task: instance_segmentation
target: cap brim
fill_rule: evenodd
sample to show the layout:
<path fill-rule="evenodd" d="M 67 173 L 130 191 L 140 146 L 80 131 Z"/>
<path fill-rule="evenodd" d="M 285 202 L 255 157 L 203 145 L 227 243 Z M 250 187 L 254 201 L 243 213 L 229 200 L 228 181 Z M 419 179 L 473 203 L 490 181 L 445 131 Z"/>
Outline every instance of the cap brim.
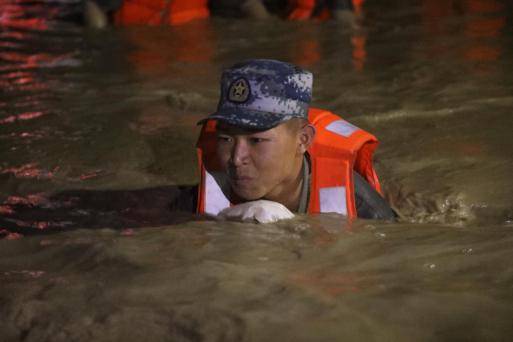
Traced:
<path fill-rule="evenodd" d="M 227 113 L 225 112 L 216 112 L 197 122 L 197 126 L 205 123 L 209 120 L 218 120 L 237 127 L 252 130 L 265 130 L 270 129 L 278 125 L 295 117 L 299 117 L 300 116 L 289 114 L 285 115 L 244 109 L 244 111 L 238 111 L 235 109 Z"/>

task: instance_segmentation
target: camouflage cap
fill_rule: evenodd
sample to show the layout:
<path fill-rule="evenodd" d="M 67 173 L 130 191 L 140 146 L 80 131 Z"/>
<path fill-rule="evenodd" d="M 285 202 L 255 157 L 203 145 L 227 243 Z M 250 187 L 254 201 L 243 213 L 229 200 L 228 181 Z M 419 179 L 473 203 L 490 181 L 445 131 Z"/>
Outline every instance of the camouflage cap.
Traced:
<path fill-rule="evenodd" d="M 266 130 L 292 118 L 307 118 L 309 104 L 312 94 L 313 74 L 294 65 L 279 61 L 262 59 L 254 59 L 234 65 L 223 72 L 221 82 L 221 95 L 218 106 L 217 111 L 198 123 L 201 124 L 211 119 L 217 119 L 238 127 L 257 130 Z"/>

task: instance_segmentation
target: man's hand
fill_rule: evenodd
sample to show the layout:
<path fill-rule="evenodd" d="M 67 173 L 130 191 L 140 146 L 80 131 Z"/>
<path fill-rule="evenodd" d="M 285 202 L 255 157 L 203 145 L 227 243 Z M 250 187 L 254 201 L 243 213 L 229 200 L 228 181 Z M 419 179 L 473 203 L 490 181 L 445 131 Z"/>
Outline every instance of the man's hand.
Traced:
<path fill-rule="evenodd" d="M 226 219 L 232 219 L 244 221 L 253 220 L 260 223 L 269 223 L 284 219 L 289 219 L 294 217 L 294 214 L 283 205 L 277 202 L 265 200 L 258 200 L 242 203 L 222 210 L 218 215 L 218 217 Z"/>

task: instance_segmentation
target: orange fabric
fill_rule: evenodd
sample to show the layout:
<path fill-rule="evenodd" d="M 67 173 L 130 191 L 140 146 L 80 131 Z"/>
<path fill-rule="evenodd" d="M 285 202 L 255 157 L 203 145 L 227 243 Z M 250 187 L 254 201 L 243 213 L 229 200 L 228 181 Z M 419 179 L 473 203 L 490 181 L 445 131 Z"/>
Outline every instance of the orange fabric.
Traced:
<path fill-rule="evenodd" d="M 314 142 L 308 151 L 311 163 L 310 199 L 308 209 L 309 213 L 320 213 L 320 189 L 342 186 L 346 187 L 347 216 L 354 219 L 357 215 L 355 201 L 353 177 L 353 169 L 361 175 L 379 192 L 381 192 L 379 181 L 372 164 L 372 155 L 378 144 L 377 139 L 372 135 L 360 129 L 353 132 L 348 138 L 327 130 L 326 126 L 342 118 L 328 111 L 313 108 L 309 109 L 309 120 L 315 127 L 317 132 Z M 199 166 L 201 173 L 201 179 L 199 188 L 197 213 L 204 213 L 206 197 L 205 184 L 205 175 L 206 169 L 211 173 L 220 169 L 216 156 L 216 150 L 215 121 L 211 120 L 203 126 L 197 145 Z"/>
<path fill-rule="evenodd" d="M 354 12 L 357 14 L 361 14 L 363 9 L 363 5 L 365 1 L 366 0 L 352 0 L 352 3 L 354 8 Z"/>
<path fill-rule="evenodd" d="M 315 19 L 319 21 L 324 21 L 328 20 L 332 18 L 332 12 L 327 8 L 323 8 L 318 15 L 315 16 Z"/>
<path fill-rule="evenodd" d="M 506 25 L 507 21 L 504 15 L 490 17 L 486 16 L 490 13 L 500 14 L 503 9 L 503 5 L 493 0 L 468 0 L 464 2 L 466 12 L 472 14 L 466 22 L 464 33 L 465 37 L 471 42 L 464 53 L 464 57 L 468 62 L 488 63 L 497 61 L 501 56 L 503 52 L 499 46 L 495 44 L 490 44 L 491 40 L 499 38 L 501 31 Z"/>
<path fill-rule="evenodd" d="M 318 40 L 314 39 L 314 37 L 304 36 L 303 35 L 303 39 L 300 40 L 294 48 L 293 53 L 293 60 L 294 64 L 308 67 L 313 65 L 317 63 L 321 60 L 321 51 Z"/>
<path fill-rule="evenodd" d="M 117 25 L 148 25 L 152 26 L 165 25 L 180 25 L 196 19 L 205 18 L 209 16 L 208 4 L 208 0 L 124 0 L 122 7 L 114 14 L 114 20 Z"/>
<path fill-rule="evenodd" d="M 204 213 L 206 200 L 205 189 L 206 170 L 216 170 L 221 169 L 216 158 L 215 159 L 216 151 L 216 126 L 217 122 L 213 120 L 208 120 L 203 126 L 197 144 L 197 152 L 200 174 L 200 180 L 197 204 L 197 213 Z"/>
<path fill-rule="evenodd" d="M 292 9 L 288 17 L 289 20 L 305 20 L 310 18 L 314 9 L 315 5 L 315 0 L 294 0 L 289 2 Z"/>
<path fill-rule="evenodd" d="M 170 9 L 169 14 L 169 24 L 176 25 L 183 24 L 196 19 L 201 19 L 209 17 L 208 0 L 172 0 Z"/>

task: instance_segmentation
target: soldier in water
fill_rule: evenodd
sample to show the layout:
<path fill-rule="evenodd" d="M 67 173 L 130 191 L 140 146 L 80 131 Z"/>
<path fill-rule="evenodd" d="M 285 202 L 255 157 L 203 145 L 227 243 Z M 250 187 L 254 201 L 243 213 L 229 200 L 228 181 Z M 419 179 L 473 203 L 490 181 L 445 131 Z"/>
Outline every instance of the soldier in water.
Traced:
<path fill-rule="evenodd" d="M 395 214 L 381 195 L 380 184 L 372 163 L 372 155 L 378 143 L 373 135 L 351 124 L 329 111 L 310 107 L 313 78 L 311 73 L 294 65 L 274 60 L 250 60 L 236 65 L 224 71 L 221 81 L 221 94 L 217 111 L 199 122 L 203 127 L 197 145 L 200 157 L 199 164 L 201 179 L 197 188 L 184 190 L 174 203 L 173 208 L 205 214 L 268 221 L 291 217 L 293 213 L 313 213 L 334 212 L 353 218 L 393 219 Z"/>

